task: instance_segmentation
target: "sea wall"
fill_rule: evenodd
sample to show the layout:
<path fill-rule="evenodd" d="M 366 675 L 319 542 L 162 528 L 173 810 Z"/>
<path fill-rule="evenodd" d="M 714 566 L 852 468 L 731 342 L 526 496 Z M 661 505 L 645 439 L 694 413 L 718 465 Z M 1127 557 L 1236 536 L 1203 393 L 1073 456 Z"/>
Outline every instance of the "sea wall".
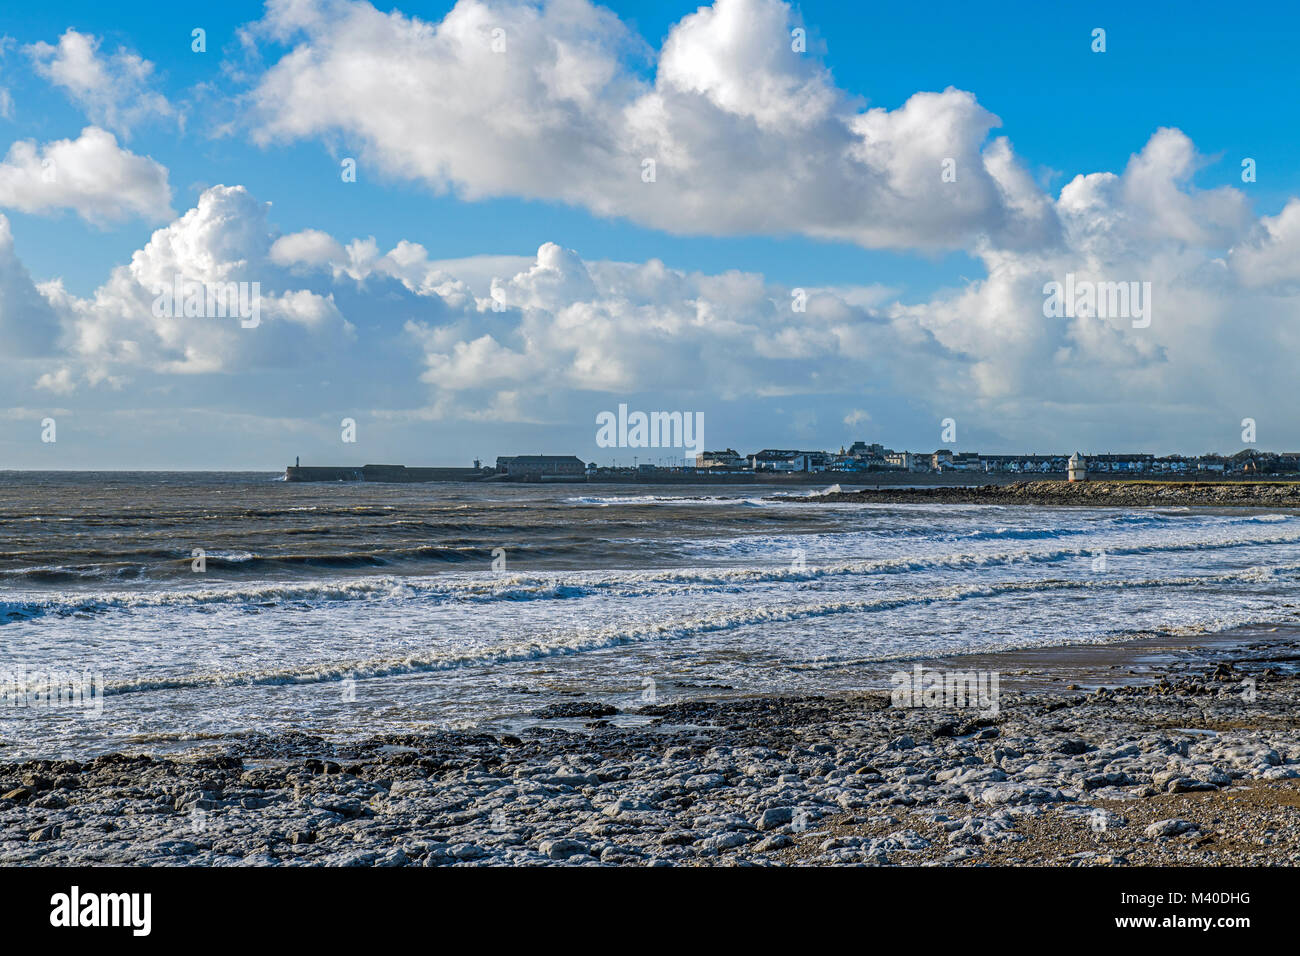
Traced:
<path fill-rule="evenodd" d="M 287 466 L 285 473 L 285 480 L 295 482 L 380 482 L 403 483 L 464 481 L 478 481 L 493 473 L 484 469 L 444 467 L 421 467 L 409 468 L 403 465 L 384 465 L 368 464 L 363 466 Z"/>

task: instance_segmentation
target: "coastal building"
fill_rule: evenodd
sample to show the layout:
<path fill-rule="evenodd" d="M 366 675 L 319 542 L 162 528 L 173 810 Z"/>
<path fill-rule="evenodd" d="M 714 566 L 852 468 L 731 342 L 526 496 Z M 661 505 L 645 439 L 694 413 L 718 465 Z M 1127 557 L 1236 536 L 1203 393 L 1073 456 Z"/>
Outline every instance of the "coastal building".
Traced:
<path fill-rule="evenodd" d="M 799 453 L 803 457 L 805 466 L 804 470 L 811 472 L 819 472 L 827 470 L 830 466 L 835 457 L 825 451 L 804 451 Z"/>
<path fill-rule="evenodd" d="M 1155 459 L 1153 455 L 1131 454 L 1101 454 L 1092 456 L 1088 463 L 1089 469 L 1095 473 L 1118 474 L 1137 474 L 1146 473 L 1154 470 L 1154 463 Z"/>
<path fill-rule="evenodd" d="M 765 449 L 749 457 L 751 468 L 755 471 L 787 472 L 807 471 L 807 463 L 804 454 L 795 450 Z"/>
<path fill-rule="evenodd" d="M 715 468 L 729 470 L 743 470 L 749 467 L 748 461 L 733 449 L 729 448 L 721 451 L 706 451 L 696 456 L 695 468 L 706 469 Z"/>
<path fill-rule="evenodd" d="M 566 481 L 583 480 L 586 475 L 586 466 L 581 459 L 575 456 L 524 455 L 524 456 L 497 457 L 497 472 L 512 480 L 533 481 Z"/>
<path fill-rule="evenodd" d="M 1154 459 L 1151 464 L 1151 472 L 1161 474 L 1183 474 L 1194 469 L 1194 462 L 1182 456 L 1172 455 Z"/>
<path fill-rule="evenodd" d="M 757 472 L 818 472 L 828 470 L 835 457 L 824 451 L 805 451 L 781 449 L 765 449 L 749 457 L 750 467 Z"/>
<path fill-rule="evenodd" d="M 732 448 L 703 452 L 695 457 L 695 465 L 640 462 L 636 458 L 620 467 L 583 462 L 574 456 L 521 455 L 497 457 L 496 467 L 483 467 L 477 458 L 471 467 L 411 467 L 395 464 L 331 466 L 302 466 L 299 458 L 285 469 L 286 481 L 333 482 L 384 482 L 395 483 L 472 481 L 537 482 L 576 481 L 686 481 L 698 478 L 719 482 L 749 482 L 782 475 L 827 473 L 847 476 L 884 472 L 932 473 L 980 473 L 1079 480 L 1113 476 L 1259 477 L 1300 474 L 1300 452 L 1279 453 L 1247 448 L 1228 456 L 1213 454 L 1199 456 L 1097 453 L 1084 461 L 1082 455 L 985 455 L 941 449 L 933 453 L 899 452 L 876 443 L 857 442 L 836 452 L 770 448 L 744 457 Z"/>
<path fill-rule="evenodd" d="M 868 443 L 861 441 L 856 441 L 849 448 L 847 454 L 852 457 L 857 458 L 870 458 L 883 459 L 887 451 L 880 443 Z"/>
<path fill-rule="evenodd" d="M 863 472 L 884 470 L 889 467 L 883 457 L 869 454 L 856 455 L 845 453 L 846 454 L 829 457 L 822 468 L 814 466 L 812 470 L 823 470 L 837 472 Z"/>
<path fill-rule="evenodd" d="M 887 450 L 884 456 L 885 463 L 892 468 L 912 472 L 924 470 L 925 465 L 919 457 L 910 452 Z"/>

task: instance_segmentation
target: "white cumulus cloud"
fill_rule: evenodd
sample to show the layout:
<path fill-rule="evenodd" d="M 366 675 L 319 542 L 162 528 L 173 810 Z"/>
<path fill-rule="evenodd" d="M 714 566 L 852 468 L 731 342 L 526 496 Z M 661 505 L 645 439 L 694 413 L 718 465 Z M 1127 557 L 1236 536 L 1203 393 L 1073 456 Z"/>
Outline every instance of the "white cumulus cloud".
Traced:
<path fill-rule="evenodd" d="M 157 221 L 171 215 L 171 192 L 166 168 L 149 157 L 139 156 L 121 147 L 111 132 L 92 126 L 83 130 L 78 138 L 58 140 L 40 146 L 32 139 L 15 142 L 0 163 L 0 207 L 39 215 L 69 209 L 88 221 L 102 223 L 134 217 Z"/>
<path fill-rule="evenodd" d="M 25 47 L 38 73 L 65 92 L 69 98 L 83 110 L 91 121 L 129 137 L 133 128 L 150 119 L 172 117 L 176 112 L 166 98 L 154 89 L 154 64 L 124 47 L 110 55 L 100 54 L 100 38 L 69 28 L 59 39 L 56 46 L 42 41 Z"/>
<path fill-rule="evenodd" d="M 840 87 L 813 54 L 792 50 L 793 11 L 778 0 L 720 0 L 675 24 L 657 57 L 612 13 L 583 0 L 532 3 L 462 0 L 437 24 L 351 0 L 270 0 L 266 16 L 247 33 L 293 46 L 260 77 L 252 94 L 257 136 L 263 141 L 321 138 L 358 146 L 366 162 L 386 173 L 471 197 L 515 196 L 560 201 L 681 234 L 761 233 L 834 237 L 873 247 L 960 248 L 985 235 L 1004 245 L 1052 242 L 1058 230 L 1051 205 L 1021 168 L 1006 139 L 987 140 L 1000 121 L 969 93 L 954 89 L 916 94 L 897 110 L 867 109 Z M 946 162 L 956 171 L 955 181 L 943 181 Z M 647 61 L 656 65 L 653 80 L 642 76 Z"/>

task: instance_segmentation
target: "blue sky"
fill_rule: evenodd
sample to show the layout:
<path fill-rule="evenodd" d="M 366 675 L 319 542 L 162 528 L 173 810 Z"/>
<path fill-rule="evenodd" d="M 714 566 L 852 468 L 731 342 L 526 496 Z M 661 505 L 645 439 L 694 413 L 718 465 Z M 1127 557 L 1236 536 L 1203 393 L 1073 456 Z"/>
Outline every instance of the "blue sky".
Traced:
<path fill-rule="evenodd" d="M 956 87 L 976 92 L 1038 177 L 1057 188 L 1075 174 L 1118 169 L 1158 126 L 1179 126 L 1210 156 L 1225 157 L 1202 171 L 1197 183 L 1208 187 L 1238 180 L 1238 157 L 1251 155 L 1265 172 L 1250 195 L 1259 211 L 1274 213 L 1300 189 L 1300 165 L 1291 124 L 1280 120 L 1277 105 L 1300 100 L 1300 72 L 1293 63 L 1300 36 L 1300 11 L 1290 4 L 1266 4 L 1244 11 L 1215 3 L 1020 3 L 852 4 L 816 2 L 796 5 L 839 84 L 874 105 L 895 108 L 916 91 Z M 897 253 L 787 237 L 676 237 L 559 205 L 511 200 L 467 204 L 409 183 L 361 178 L 361 189 L 338 194 L 333 158 L 317 146 L 259 148 L 240 141 L 206 139 L 200 114 L 185 137 L 168 130 L 145 130 L 132 145 L 167 164 L 180 202 L 193 201 L 202 185 L 240 183 L 274 202 L 277 222 L 286 230 L 314 227 L 341 234 L 375 235 L 382 244 L 416 238 L 438 256 L 533 252 L 544 240 L 628 261 L 656 257 L 686 270 L 753 269 L 788 282 L 903 281 L 925 293 L 978 266 L 959 253 L 940 256 Z M 221 49 L 232 47 L 236 29 L 260 17 L 261 3 L 211 4 L 200 14 L 145 0 L 124 10 L 89 2 L 18 6 L 6 12 L 2 31 L 19 43 L 52 42 L 70 26 L 131 47 L 155 63 L 169 94 L 219 80 Z M 82 292 L 90 292 L 112 266 L 148 239 L 149 225 L 131 222 L 115 229 L 83 228 L 76 260 L 69 263 L 59 237 L 66 237 L 70 223 L 16 215 L 15 232 L 32 240 L 23 257 L 37 276 L 61 275 Z M 6 138 L 68 136 L 85 120 L 58 92 L 22 68 L 20 55 L 10 52 L 5 73 L 23 96 L 23 107 L 0 127 Z M 672 26 L 698 3 L 604 3 L 635 27 L 656 48 Z M 452 7 L 450 3 L 376 4 L 436 21 Z M 190 31 L 197 25 L 208 29 L 209 53 L 190 52 Z M 1101 58 L 1090 51 L 1091 29 L 1107 28 L 1108 50 Z M 320 203 L 320 190 L 332 189 L 330 203 Z"/>
<path fill-rule="evenodd" d="M 1261 389 L 1200 400 L 1180 390 L 1218 340 L 1235 341 L 1218 308 L 1181 329 L 1201 339 L 1136 339 L 1132 367 L 1085 330 L 1072 330 L 1006 369 L 960 329 L 952 311 L 999 293 L 978 285 L 991 268 L 983 233 L 1007 211 L 983 210 L 953 226 L 906 227 L 907 209 L 878 231 L 827 239 L 801 222 L 711 225 L 707 209 L 695 217 L 615 210 L 607 195 L 566 200 L 573 187 L 478 185 L 454 174 L 445 182 L 357 116 L 328 116 L 312 127 L 259 142 L 258 132 L 299 122 L 288 111 L 327 112 L 329 104 L 293 103 L 268 120 L 269 79 L 294 45 L 327 48 L 331 17 L 342 20 L 353 5 L 329 6 L 286 45 L 261 30 L 250 59 L 237 33 L 265 16 L 261 3 L 229 3 L 196 12 L 147 1 L 122 10 L 75 2 L 6 9 L 0 31 L 7 38 L 0 73 L 11 107 L 0 120 L 0 145 L 68 139 L 105 120 L 36 68 L 30 44 L 57 44 L 68 29 L 93 38 L 104 59 L 124 48 L 154 64 L 147 83 L 175 112 L 114 130 L 120 148 L 166 168 L 171 215 L 89 218 L 72 203 L 31 209 L 0 206 L 12 229 L 14 255 L 42 291 L 51 279 L 85 302 L 161 228 L 194 207 L 209 186 L 239 186 L 269 207 L 266 226 L 277 236 L 318 229 L 342 243 L 373 236 L 381 254 L 403 241 L 421 244 L 431 262 L 477 256 L 534 257 L 545 242 L 574 251 L 584 262 L 663 263 L 669 270 L 715 276 L 737 269 L 775 288 L 885 287 L 862 308 L 899 338 L 880 342 L 860 368 L 863 395 L 856 395 L 844 328 L 836 327 L 841 352 L 808 356 L 802 369 L 749 396 L 733 382 L 712 392 L 655 386 L 655 375 L 587 376 L 607 383 L 592 395 L 575 368 L 565 380 L 576 397 L 529 416 L 527 390 L 498 383 L 516 407 L 470 423 L 443 386 L 420 375 L 448 368 L 444 340 L 409 368 L 363 348 L 270 373 L 221 358 L 179 374 L 162 356 L 131 369 L 68 337 L 86 310 L 53 302 L 63 336 L 57 349 L 10 368 L 5 398 L 14 407 L 0 448 L 16 465 L 214 467 L 227 462 L 183 424 L 163 421 L 180 393 L 223 438 L 231 465 L 276 467 L 292 447 L 331 458 L 424 459 L 406 450 L 436 430 L 444 461 L 509 452 L 521 440 L 594 457 L 588 412 L 628 401 L 664 408 L 706 408 L 712 444 L 833 446 L 863 437 L 919 448 L 934 446 L 945 407 L 969 412 L 961 446 L 991 451 L 1044 449 L 1051 442 L 1190 451 L 1237 447 L 1237 422 L 1248 413 L 1270 421 L 1261 445 L 1300 444 L 1300 424 Z M 1260 218 L 1277 217 L 1300 189 L 1300 167 L 1287 110 L 1300 92 L 1294 59 L 1300 15 L 1291 4 L 1266 4 L 1245 10 L 1214 4 L 1163 3 L 867 5 L 807 2 L 787 12 L 809 32 L 809 62 L 824 65 L 843 112 L 900 111 L 917 92 L 966 91 L 1000 122 L 973 149 L 1007 136 L 1017 164 L 1050 202 L 1078 175 L 1122 172 L 1162 127 L 1179 130 L 1195 151 L 1194 171 L 1169 176 L 1197 207 L 1139 251 L 1127 237 L 1105 251 L 1078 244 L 1101 278 L 1161 278 L 1174 248 L 1197 247 L 1202 269 L 1247 246 L 1263 261 Z M 1030 410 L 1049 396 L 1033 371 L 1045 358 L 1124 371 L 1143 424 L 1113 407 L 1114 389 L 1079 395 L 1055 420 Z M 695 4 L 605 4 L 644 46 L 622 62 L 629 81 L 654 86 L 665 41 Z M 371 384 L 339 402 L 372 422 L 369 448 L 333 448 L 325 424 L 338 412 L 287 400 L 347 371 Z M 1265 297 L 1250 343 L 1293 318 L 1287 276 L 1264 278 L 1253 264 L 1249 290 Z M 30 417 L 56 405 L 87 428 L 79 447 L 30 448 Z M 381 296 L 339 319 L 392 344 L 400 335 Z M 91 419 L 106 411 L 150 421 L 165 440 L 154 445 Z M 405 3 L 377 8 L 437 25 L 451 4 Z M 447 317 L 426 295 L 395 310 L 433 329 Z M 394 63 L 394 83 L 409 68 L 439 97 L 439 73 L 422 74 L 418 50 Z M 928 392 L 905 367 L 942 373 L 950 387 L 942 397 Z M 488 334 L 514 356 L 529 333 L 522 327 Z M 338 163 L 343 156 L 362 156 L 357 183 L 340 186 Z M 1231 214 L 1200 200 L 1218 187 L 1237 194 Z M 247 415 L 276 422 L 268 435 L 248 438 Z M 735 381 L 769 374 L 770 348 Z M 461 320 L 461 342 L 474 342 L 487 327 Z M 207 30 L 207 53 L 190 52 L 192 28 Z M 1258 182 L 1241 182 L 1241 158 L 1257 161 Z M 1094 27 L 1106 29 L 1106 53 L 1089 49 Z M 68 385 L 32 391 L 32 382 L 47 374 Z M 312 294 L 345 298 L 337 279 Z M 747 163 L 742 144 L 719 164 Z M 993 242 L 1024 257 L 1023 240 Z M 1202 216 L 1214 227 L 1194 230 L 1182 220 Z M 530 360 L 545 364 L 557 356 L 540 350 Z M 563 34 L 563 16 L 545 20 Z M 521 362 L 521 379 L 539 377 Z"/>

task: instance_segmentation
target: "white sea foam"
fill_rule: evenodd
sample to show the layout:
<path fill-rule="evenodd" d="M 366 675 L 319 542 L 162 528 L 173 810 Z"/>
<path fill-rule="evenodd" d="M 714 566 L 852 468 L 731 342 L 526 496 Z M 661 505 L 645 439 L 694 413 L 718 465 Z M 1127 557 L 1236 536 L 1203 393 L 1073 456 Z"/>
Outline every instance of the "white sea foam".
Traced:
<path fill-rule="evenodd" d="M 954 603 L 1010 595 L 1037 595 L 1066 592 L 1108 592 L 1139 589 L 1173 590 L 1203 588 L 1210 584 L 1268 583 L 1298 575 L 1300 562 L 1278 566 L 1262 566 L 1212 574 L 1130 580 L 1048 580 L 971 585 L 949 585 L 891 598 L 751 606 L 702 616 L 624 626 L 581 628 L 540 639 L 507 643 L 467 654 L 455 649 L 440 649 L 393 657 L 362 659 L 309 667 L 292 667 L 185 674 L 169 677 L 107 682 L 104 693 L 114 695 L 161 689 L 335 682 L 350 678 L 365 679 L 544 659 L 639 643 L 674 640 L 762 625 L 777 625 L 852 614 L 875 613 L 938 603 Z"/>
<path fill-rule="evenodd" d="M 916 557 L 884 557 L 870 560 L 809 563 L 804 567 L 761 565 L 710 568 L 696 567 L 649 570 L 565 571 L 495 575 L 487 572 L 453 573 L 424 577 L 385 575 L 344 578 L 320 582 L 292 582 L 142 590 L 80 591 L 58 596 L 35 591 L 15 592 L 0 604 L 0 621 L 54 614 L 84 614 L 154 608 L 226 604 L 253 605 L 389 600 L 465 603 L 569 599 L 605 592 L 628 598 L 651 597 L 667 588 L 709 589 L 782 582 L 805 582 L 840 577 L 986 569 L 1012 565 L 1049 565 L 1092 558 L 1103 549 L 1112 561 L 1129 557 L 1240 550 L 1300 544 L 1300 529 L 1280 535 L 1172 535 L 1147 543 L 1117 544 L 1101 538 L 1074 546 L 948 552 Z M 716 543 L 717 552 L 761 553 L 785 561 L 796 546 L 811 542 L 792 536 L 760 536 Z M 981 540 L 1058 540 L 1061 532 L 1044 532 L 1045 537 L 1005 535 L 1000 527 L 978 535 Z M 839 542 L 813 539 L 819 550 L 834 553 Z M 696 543 L 696 553 L 707 553 L 712 546 Z"/>
<path fill-rule="evenodd" d="M 12 662 L 103 671 L 109 696 L 95 741 L 214 736 L 226 729 L 401 729 L 427 719 L 485 722 L 537 706 L 555 688 L 587 687 L 601 697 L 623 687 L 634 707 L 644 679 L 724 684 L 745 692 L 830 690 L 854 686 L 854 668 L 867 662 L 1061 643 L 1108 641 L 1133 632 L 1186 632 L 1298 617 L 1300 515 L 1134 509 L 779 504 L 739 496 L 603 495 L 574 498 L 568 489 L 528 489 L 546 505 L 521 522 L 517 498 L 493 514 L 509 570 L 493 574 L 488 557 L 498 532 L 476 532 L 485 498 L 437 505 L 454 527 L 427 547 L 470 555 L 468 560 L 377 573 L 366 567 L 282 573 L 276 580 L 247 556 L 268 550 L 236 536 L 209 551 L 231 566 L 230 577 L 187 575 L 107 586 L 79 573 L 47 584 L 10 574 L 0 584 L 0 632 Z M 366 528 L 419 527 L 422 515 L 343 499 L 318 507 L 332 515 L 294 518 L 333 529 L 334 514 L 361 515 Z M 12 712 L 0 714 L 7 741 L 67 741 L 81 731 Z M 78 570 L 69 557 L 66 569 L 43 561 L 42 574 Z"/>
<path fill-rule="evenodd" d="M 678 505 L 760 507 L 775 504 L 758 497 L 712 496 L 708 495 L 687 496 L 676 495 L 611 495 L 607 496 L 578 496 L 565 499 L 573 504 L 605 506 L 663 505 Z"/>

